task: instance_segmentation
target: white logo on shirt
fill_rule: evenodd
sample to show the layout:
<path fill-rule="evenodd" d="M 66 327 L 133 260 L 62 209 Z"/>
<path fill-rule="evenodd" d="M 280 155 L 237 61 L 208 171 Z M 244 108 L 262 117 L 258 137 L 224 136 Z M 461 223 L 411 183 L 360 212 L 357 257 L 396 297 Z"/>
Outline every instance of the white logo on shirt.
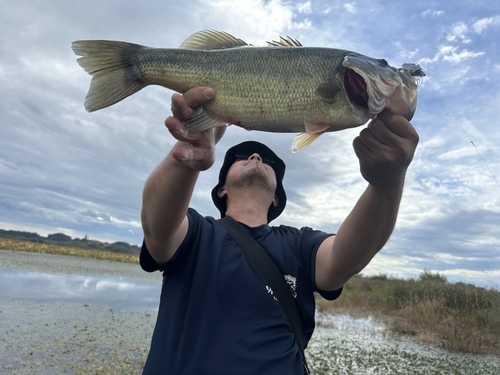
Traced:
<path fill-rule="evenodd" d="M 293 296 L 295 299 L 297 296 L 296 290 L 297 286 L 297 279 L 294 277 L 290 275 L 284 275 L 285 280 L 288 285 Z M 268 294 L 274 294 L 272 290 L 269 286 L 266 285 L 266 289 Z M 273 298 L 277 301 L 276 297 L 274 295 Z"/>

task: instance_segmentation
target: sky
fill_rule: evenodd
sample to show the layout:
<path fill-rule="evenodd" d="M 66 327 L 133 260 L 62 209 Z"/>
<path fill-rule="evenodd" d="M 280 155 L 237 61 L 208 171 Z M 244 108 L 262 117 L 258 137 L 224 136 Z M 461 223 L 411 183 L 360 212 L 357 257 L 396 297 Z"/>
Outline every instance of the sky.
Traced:
<path fill-rule="evenodd" d="M 404 63 L 419 63 L 427 73 L 419 90 L 419 104 L 412 123 L 420 135 L 420 143 L 408 172 L 397 226 L 389 242 L 364 271 L 365 275 L 385 274 L 396 278 L 416 278 L 424 269 L 443 274 L 450 280 L 500 289 L 500 125 L 497 114 L 500 107 L 500 8 L 496 1 L 457 1 L 453 2 L 365 0 L 352 1 L 212 0 L 185 1 L 109 0 L 23 0 L 13 1 L 0 0 L 0 165 L 0 227 L 46 234 L 60 232 L 79 238 L 84 236 L 110 242 L 142 243 L 140 215 L 143 184 L 151 172 L 166 156 L 175 142 L 163 123 L 170 114 L 171 90 L 152 85 L 117 104 L 93 113 L 85 112 L 84 101 L 91 78 L 78 64 L 70 43 L 82 39 L 103 39 L 127 41 L 153 47 L 176 48 L 192 33 L 204 29 L 222 30 L 257 46 L 286 35 L 298 40 L 305 46 L 345 49 L 386 60 L 397 68 Z M 210 198 L 224 154 L 230 146 L 249 139 L 266 143 L 288 164 L 284 184 L 288 197 L 287 208 L 273 225 L 307 226 L 335 233 L 367 185 L 360 174 L 352 143 L 363 127 L 325 134 L 301 153 L 289 153 L 294 134 L 250 132 L 231 125 L 218 146 L 216 164 L 200 176 L 190 205 L 204 215 L 219 215 Z"/>

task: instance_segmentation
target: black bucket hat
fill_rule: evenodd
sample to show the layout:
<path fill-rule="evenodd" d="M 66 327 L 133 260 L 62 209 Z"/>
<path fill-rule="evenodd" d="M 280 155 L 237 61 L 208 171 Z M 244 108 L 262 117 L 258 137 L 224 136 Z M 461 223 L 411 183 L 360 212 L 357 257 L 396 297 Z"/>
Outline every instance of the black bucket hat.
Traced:
<path fill-rule="evenodd" d="M 287 199 L 282 183 L 286 167 L 284 162 L 273 151 L 263 144 L 255 141 L 247 141 L 234 146 L 227 151 L 219 175 L 219 181 L 212 191 L 212 199 L 215 205 L 219 209 L 222 219 L 227 211 L 226 199 L 218 197 L 218 191 L 225 183 L 227 174 L 230 168 L 235 161 L 242 158 L 248 158 L 254 153 L 259 154 L 262 159 L 274 169 L 277 182 L 276 195 L 278 199 L 278 203 L 276 207 L 272 206 L 269 209 L 267 218 L 269 223 L 280 215 L 285 208 Z"/>

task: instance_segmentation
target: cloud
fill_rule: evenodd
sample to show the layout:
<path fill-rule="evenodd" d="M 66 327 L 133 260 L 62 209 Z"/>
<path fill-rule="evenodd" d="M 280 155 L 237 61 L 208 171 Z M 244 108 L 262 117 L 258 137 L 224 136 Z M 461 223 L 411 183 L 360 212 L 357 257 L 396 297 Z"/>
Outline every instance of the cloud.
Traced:
<path fill-rule="evenodd" d="M 477 150 L 472 147 L 466 147 L 458 149 L 457 149 L 446 152 L 440 155 L 439 155 L 438 159 L 443 160 L 457 160 L 459 159 L 477 155 Z"/>
<path fill-rule="evenodd" d="M 344 9 L 348 11 L 347 12 L 354 14 L 358 13 L 357 12 L 356 3 L 347 3 L 345 4 L 344 5 Z"/>
<path fill-rule="evenodd" d="M 450 30 L 446 36 L 447 41 L 449 42 L 453 42 L 460 41 L 465 44 L 471 43 L 471 39 L 467 36 L 469 32 L 469 28 L 467 24 L 463 22 L 458 22 L 451 27 Z"/>
<path fill-rule="evenodd" d="M 282 35 L 284 31 L 306 29 L 310 27 L 310 21 L 304 21 L 294 22 L 295 15 L 294 10 L 306 12 L 309 7 L 306 2 L 295 8 L 292 4 L 286 3 L 280 0 L 271 0 L 266 2 L 258 0 L 209 0 L 205 2 L 207 7 L 207 11 L 213 24 L 217 25 L 216 29 L 227 31 L 242 38 L 245 34 L 253 36 L 247 42 L 258 45 L 263 45 L 264 41 Z"/>
<path fill-rule="evenodd" d="M 297 4 L 296 8 L 299 13 L 311 14 L 312 12 L 311 1 L 306 1 L 308 2 Z"/>
<path fill-rule="evenodd" d="M 483 34 L 487 29 L 491 28 L 495 28 L 499 26 L 500 26 L 500 15 L 497 15 L 497 16 L 486 18 L 481 19 L 477 21 L 472 24 L 472 27 L 475 32 L 479 34 Z"/>
<path fill-rule="evenodd" d="M 445 12 L 440 10 L 428 9 L 427 10 L 421 13 L 421 16 L 425 18 L 434 18 L 432 19 L 438 18 L 445 14 Z"/>
<path fill-rule="evenodd" d="M 467 49 L 459 50 L 459 47 L 448 45 L 441 45 L 437 54 L 432 58 L 423 58 L 419 60 L 419 63 L 423 65 L 423 66 L 441 61 L 446 61 L 451 63 L 455 65 L 465 61 L 471 59 L 485 55 L 485 52 L 478 52 L 468 51 Z"/>
<path fill-rule="evenodd" d="M 443 61 L 448 61 L 454 64 L 458 64 L 464 61 L 481 56 L 485 55 L 485 52 L 472 52 L 465 49 L 461 51 L 457 52 L 458 47 L 449 48 L 445 47 L 442 56 Z"/>

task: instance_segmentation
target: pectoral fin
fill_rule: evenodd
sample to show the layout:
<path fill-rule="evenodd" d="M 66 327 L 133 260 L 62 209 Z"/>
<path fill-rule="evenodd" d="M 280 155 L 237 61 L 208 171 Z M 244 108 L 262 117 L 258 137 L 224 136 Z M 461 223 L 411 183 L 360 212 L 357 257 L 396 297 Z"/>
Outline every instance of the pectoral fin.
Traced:
<path fill-rule="evenodd" d="M 300 152 L 311 144 L 323 134 L 330 126 L 329 124 L 321 123 L 314 123 L 306 122 L 305 125 L 306 132 L 300 134 L 295 137 L 292 143 L 292 147 L 291 152 L 294 153 Z"/>
<path fill-rule="evenodd" d="M 330 83 L 323 83 L 316 88 L 316 93 L 321 100 L 326 102 L 329 103 L 333 103 L 337 94 L 341 91 L 340 87 Z"/>
<path fill-rule="evenodd" d="M 189 131 L 203 131 L 215 127 L 224 127 L 230 125 L 229 123 L 218 120 L 211 117 L 208 114 L 202 107 L 198 107 L 192 116 L 191 116 L 184 121 L 184 123 Z"/>

